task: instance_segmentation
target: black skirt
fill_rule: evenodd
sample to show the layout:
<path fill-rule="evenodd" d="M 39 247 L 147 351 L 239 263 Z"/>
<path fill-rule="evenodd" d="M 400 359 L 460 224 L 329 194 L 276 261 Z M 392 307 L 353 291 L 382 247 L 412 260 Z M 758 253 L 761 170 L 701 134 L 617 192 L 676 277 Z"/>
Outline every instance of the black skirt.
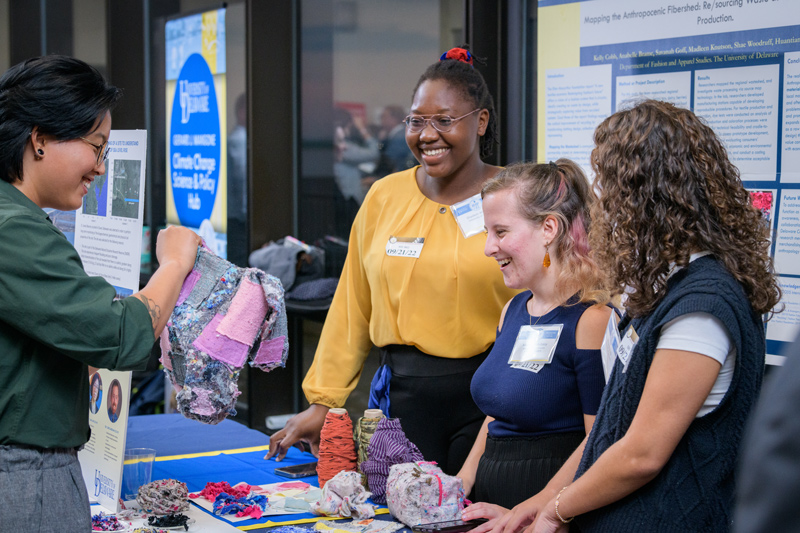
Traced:
<path fill-rule="evenodd" d="M 568 432 L 525 438 L 499 438 L 487 437 L 486 447 L 478 465 L 475 484 L 472 493 L 473 501 L 493 503 L 507 508 L 511 508 L 541 491 L 579 445 L 585 436 L 585 432 Z"/>

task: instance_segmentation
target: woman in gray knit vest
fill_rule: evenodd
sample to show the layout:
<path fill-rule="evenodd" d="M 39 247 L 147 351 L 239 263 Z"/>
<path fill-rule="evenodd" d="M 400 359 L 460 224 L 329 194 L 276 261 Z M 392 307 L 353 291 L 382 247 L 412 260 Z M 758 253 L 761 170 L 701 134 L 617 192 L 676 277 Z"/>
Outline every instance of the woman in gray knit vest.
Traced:
<path fill-rule="evenodd" d="M 619 323 L 616 360 L 582 456 L 574 454 L 543 491 L 514 508 L 494 525 L 494 531 L 512 533 L 531 523 L 535 532 L 566 531 L 573 518 L 581 531 L 713 532 L 730 530 L 733 515 L 735 466 L 744 424 L 760 390 L 765 356 L 764 315 L 771 312 L 781 297 L 769 255 L 769 230 L 741 182 L 738 169 L 731 163 L 722 143 L 706 123 L 691 112 L 661 101 L 647 100 L 607 118 L 596 130 L 592 159 L 600 201 L 593 208 L 590 240 L 598 262 L 608 274 L 612 290 L 622 295 L 626 314 Z"/>

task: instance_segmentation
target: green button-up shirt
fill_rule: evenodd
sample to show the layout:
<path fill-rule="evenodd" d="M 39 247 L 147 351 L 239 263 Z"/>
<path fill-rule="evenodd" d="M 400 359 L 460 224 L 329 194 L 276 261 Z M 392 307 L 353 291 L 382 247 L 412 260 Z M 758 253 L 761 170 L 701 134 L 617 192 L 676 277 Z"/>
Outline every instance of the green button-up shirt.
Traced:
<path fill-rule="evenodd" d="M 48 448 L 80 446 L 88 440 L 89 386 L 87 365 L 118 370 L 144 369 L 154 341 L 152 322 L 145 305 L 134 297 L 114 301 L 116 289 L 102 278 L 85 274 L 78 252 L 51 222 L 45 212 L 9 183 L 0 180 L 0 444 L 30 445 Z"/>

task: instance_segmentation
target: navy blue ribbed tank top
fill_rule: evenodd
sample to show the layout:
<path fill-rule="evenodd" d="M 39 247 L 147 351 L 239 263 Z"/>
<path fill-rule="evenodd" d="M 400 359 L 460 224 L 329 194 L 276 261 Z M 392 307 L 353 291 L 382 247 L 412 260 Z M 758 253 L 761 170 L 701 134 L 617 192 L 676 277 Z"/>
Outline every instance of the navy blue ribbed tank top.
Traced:
<path fill-rule="evenodd" d="M 576 304 L 559 307 L 540 317 L 530 317 L 526 305 L 532 294 L 526 290 L 512 300 L 505 315 L 502 330 L 498 334 L 493 349 L 474 375 L 471 385 L 472 396 L 479 408 L 487 415 L 495 419 L 489 426 L 489 435 L 493 437 L 525 437 L 584 430 L 583 414 L 596 415 L 605 382 L 600 350 L 580 350 L 576 349 L 575 334 L 578 321 L 590 304 Z M 538 318 L 538 325 L 564 324 L 551 364 L 546 364 L 538 373 L 523 369 L 512 368 L 508 361 L 521 326 L 536 322 Z"/>

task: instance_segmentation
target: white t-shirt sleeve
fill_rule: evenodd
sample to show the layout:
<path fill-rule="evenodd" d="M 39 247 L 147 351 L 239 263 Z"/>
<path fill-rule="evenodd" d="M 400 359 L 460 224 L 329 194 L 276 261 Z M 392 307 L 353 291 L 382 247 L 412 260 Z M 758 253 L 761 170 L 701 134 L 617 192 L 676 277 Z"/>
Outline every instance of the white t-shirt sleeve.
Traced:
<path fill-rule="evenodd" d="M 713 358 L 723 366 L 709 395 L 697 416 L 698 418 L 713 410 L 721 401 L 730 386 L 735 366 L 736 348 L 732 343 L 728 331 L 720 320 L 708 313 L 699 312 L 683 315 L 669 322 L 662 328 L 658 343 L 657 349 L 668 349 L 694 352 Z"/>

